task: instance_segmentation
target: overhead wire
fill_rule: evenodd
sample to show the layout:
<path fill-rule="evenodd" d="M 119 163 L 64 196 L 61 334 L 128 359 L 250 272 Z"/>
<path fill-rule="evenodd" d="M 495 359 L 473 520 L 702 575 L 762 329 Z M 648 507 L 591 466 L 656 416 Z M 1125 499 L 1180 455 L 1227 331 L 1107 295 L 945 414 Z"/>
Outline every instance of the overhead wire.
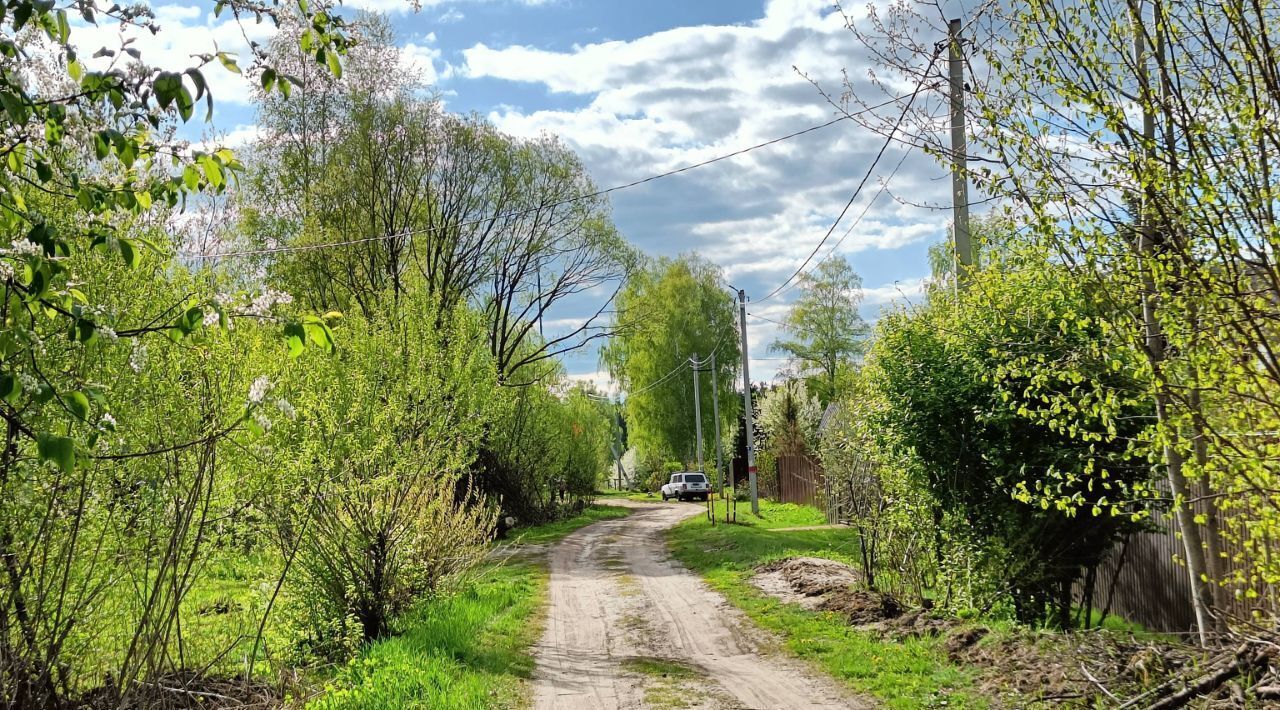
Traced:
<path fill-rule="evenodd" d="M 853 113 L 844 114 L 824 123 L 815 125 L 775 138 L 705 160 L 600 190 L 555 201 L 534 207 L 458 223 L 449 227 L 456 229 L 483 224 L 505 219 L 511 219 L 572 203 L 592 199 L 713 164 L 829 127 L 835 124 L 895 103 L 907 97 L 897 96 L 879 104 L 867 107 Z M 226 252 L 179 252 L 179 257 L 200 260 L 311 251 L 403 238 L 446 229 L 442 225 L 399 232 L 392 234 L 316 244 L 269 247 Z M 910 95 L 910 100 L 914 100 L 917 90 Z"/>
<path fill-rule="evenodd" d="M 879 189 L 840 238 L 828 249 L 826 254 L 819 262 L 824 261 L 836 253 L 839 248 L 848 237 L 860 224 L 880 197 L 887 191 L 889 184 L 893 179 L 911 153 L 915 146 L 910 144 L 898 162 L 881 184 Z M 794 281 L 790 286 L 781 290 L 779 294 L 783 294 L 795 287 L 798 281 Z"/>
<path fill-rule="evenodd" d="M 794 280 L 808 265 L 829 239 L 854 203 L 877 166 L 879 161 L 892 143 L 898 129 L 906 118 L 916 98 L 924 88 L 925 83 L 922 78 L 910 95 L 905 106 L 887 135 L 883 144 L 849 199 L 835 220 L 817 245 L 801 264 L 785 281 L 764 297 L 755 302 L 759 303 L 771 299 Z M 940 52 L 940 48 L 936 48 L 923 73 L 927 74 L 936 62 Z"/>

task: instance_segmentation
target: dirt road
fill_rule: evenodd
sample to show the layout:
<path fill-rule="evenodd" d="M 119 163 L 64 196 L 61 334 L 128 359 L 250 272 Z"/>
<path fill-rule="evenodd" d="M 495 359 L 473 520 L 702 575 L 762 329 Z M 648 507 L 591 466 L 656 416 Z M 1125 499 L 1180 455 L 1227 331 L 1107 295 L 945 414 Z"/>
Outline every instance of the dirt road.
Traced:
<path fill-rule="evenodd" d="M 637 509 L 627 518 L 596 523 L 571 534 L 551 551 L 550 605 L 546 630 L 536 648 L 535 707 L 539 710 L 687 707 L 714 709 L 803 709 L 865 708 L 871 705 L 851 698 L 828 679 L 816 677 L 798 662 L 768 649 L 776 643 L 684 567 L 669 559 L 662 532 L 682 519 L 705 512 L 698 504 L 650 504 L 610 501 Z"/>

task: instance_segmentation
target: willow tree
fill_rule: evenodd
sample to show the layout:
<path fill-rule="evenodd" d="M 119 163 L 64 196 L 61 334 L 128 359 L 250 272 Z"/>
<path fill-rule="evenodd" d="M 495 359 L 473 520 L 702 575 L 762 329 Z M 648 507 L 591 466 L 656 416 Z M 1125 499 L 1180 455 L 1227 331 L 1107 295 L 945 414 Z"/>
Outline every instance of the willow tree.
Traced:
<path fill-rule="evenodd" d="M 719 268 L 698 256 L 686 255 L 675 259 L 661 258 L 632 274 L 617 300 L 614 336 L 602 351 L 602 359 L 614 379 L 628 392 L 625 405 L 628 437 L 644 458 L 673 457 L 692 462 L 697 449 L 693 375 L 689 363 L 694 356 L 706 361 L 715 353 L 717 369 L 700 374 L 700 401 L 703 418 L 703 451 L 714 457 L 713 388 L 718 391 L 722 442 L 727 442 L 738 411 L 738 396 L 734 387 L 734 374 L 740 362 L 734 299 L 719 284 Z"/>

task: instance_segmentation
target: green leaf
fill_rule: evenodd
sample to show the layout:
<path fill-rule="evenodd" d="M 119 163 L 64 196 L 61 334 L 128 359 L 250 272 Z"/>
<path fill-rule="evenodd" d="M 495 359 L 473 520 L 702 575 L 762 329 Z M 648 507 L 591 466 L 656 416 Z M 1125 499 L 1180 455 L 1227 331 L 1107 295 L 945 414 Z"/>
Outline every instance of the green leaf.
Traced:
<path fill-rule="evenodd" d="M 180 86 L 177 97 L 177 105 L 180 116 L 184 122 L 189 121 L 193 114 L 194 108 L 194 100 L 189 90 L 184 86 Z"/>
<path fill-rule="evenodd" d="M 340 79 L 342 75 L 342 67 L 336 52 L 331 51 L 326 53 L 326 59 L 328 68 L 335 79 Z"/>
<path fill-rule="evenodd" d="M 21 390 L 18 379 L 15 375 L 8 373 L 0 374 L 0 399 L 11 404 L 16 404 Z"/>
<path fill-rule="evenodd" d="M 69 411 L 82 421 L 87 420 L 89 412 L 89 402 L 87 396 L 81 392 L 77 391 L 73 391 L 67 393 L 62 396 L 62 401 Z"/>
<path fill-rule="evenodd" d="M 156 78 L 153 83 L 153 89 L 155 93 L 158 104 L 163 109 L 167 109 L 178 95 L 180 89 L 182 89 L 182 83 L 180 75 L 173 72 L 161 72 Z"/>
<path fill-rule="evenodd" d="M 303 325 L 299 323 L 289 323 L 284 329 L 290 356 L 295 358 L 302 354 L 305 348 L 306 331 Z"/>
<path fill-rule="evenodd" d="M 40 433 L 37 440 L 37 448 L 39 456 L 42 461 L 52 461 L 65 472 L 69 473 L 74 470 L 76 458 L 74 441 L 67 437 L 57 436 L 47 433 Z"/>
<path fill-rule="evenodd" d="M 263 71 L 260 78 L 261 84 L 264 91 L 269 93 L 275 85 L 277 78 L 277 74 L 275 70 L 267 66 Z"/>
<path fill-rule="evenodd" d="M 184 184 L 188 190 L 193 192 L 197 190 L 199 185 L 200 175 L 199 171 L 193 165 L 189 165 L 184 168 L 182 178 Z"/>
<path fill-rule="evenodd" d="M 118 247 L 121 255 L 125 263 L 131 268 L 135 268 L 139 265 L 140 260 L 138 251 L 131 241 L 124 239 L 118 239 Z"/>
<path fill-rule="evenodd" d="M 218 59 L 226 69 L 234 73 L 238 74 L 242 73 L 240 68 L 237 63 L 235 58 L 226 52 L 220 52 L 216 55 Z"/>

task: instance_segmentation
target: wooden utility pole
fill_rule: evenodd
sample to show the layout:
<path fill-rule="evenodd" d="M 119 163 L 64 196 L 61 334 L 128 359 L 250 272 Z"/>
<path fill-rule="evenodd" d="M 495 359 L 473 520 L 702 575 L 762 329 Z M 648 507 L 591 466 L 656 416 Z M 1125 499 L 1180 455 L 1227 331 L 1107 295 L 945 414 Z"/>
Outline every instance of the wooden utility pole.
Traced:
<path fill-rule="evenodd" d="M 751 396 L 751 386 L 749 374 L 749 355 L 747 329 L 745 291 L 739 288 L 740 322 L 741 348 L 744 395 L 744 430 L 747 460 L 751 508 L 753 514 L 759 515 L 757 475 L 754 447 L 753 414 Z"/>
<path fill-rule="evenodd" d="M 969 215 L 966 120 L 964 104 L 965 83 L 964 74 L 964 60 L 961 35 L 962 23 L 960 19 L 951 19 L 949 23 L 948 45 L 949 49 L 949 93 L 951 112 L 951 138 L 953 201 L 953 246 L 958 288 L 964 288 L 969 277 L 968 271 L 973 262 Z"/>

